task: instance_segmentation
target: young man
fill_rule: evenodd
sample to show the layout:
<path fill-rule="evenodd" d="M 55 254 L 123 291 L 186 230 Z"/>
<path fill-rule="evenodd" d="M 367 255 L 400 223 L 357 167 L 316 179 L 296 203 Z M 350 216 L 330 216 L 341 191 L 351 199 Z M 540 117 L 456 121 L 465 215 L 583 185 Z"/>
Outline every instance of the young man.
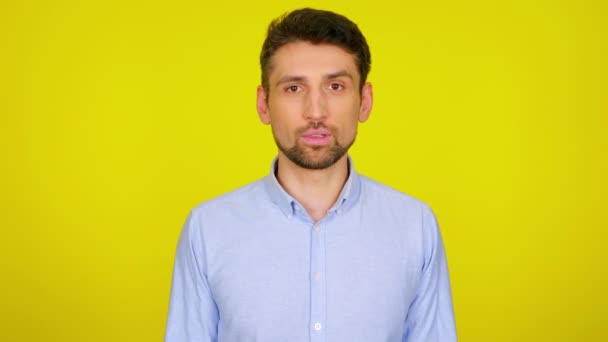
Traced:
<path fill-rule="evenodd" d="M 261 54 L 262 84 L 257 91 L 257 109 L 262 123 L 270 124 L 279 151 L 269 175 L 261 180 L 200 205 L 193 210 L 184 226 L 177 250 L 165 341 L 276 342 L 326 341 L 331 342 L 456 341 L 448 272 L 442 240 L 433 214 L 427 205 L 358 174 L 346 153 L 356 137 L 358 121 L 367 121 L 372 105 L 372 85 L 365 80 L 370 67 L 370 53 L 365 39 L 355 24 L 343 16 L 325 11 L 302 9 L 293 12 L 271 23 Z"/>

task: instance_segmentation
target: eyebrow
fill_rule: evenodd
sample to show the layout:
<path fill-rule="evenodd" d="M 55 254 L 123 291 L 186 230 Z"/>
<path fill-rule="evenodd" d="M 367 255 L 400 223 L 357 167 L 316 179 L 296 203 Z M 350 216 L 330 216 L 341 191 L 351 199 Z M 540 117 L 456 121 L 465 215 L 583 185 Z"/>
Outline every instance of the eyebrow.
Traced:
<path fill-rule="evenodd" d="M 286 75 L 277 81 L 276 84 L 277 86 L 284 83 L 295 82 L 300 82 L 305 80 L 306 78 L 302 76 L 300 76 Z"/>
<path fill-rule="evenodd" d="M 303 76 L 291 75 L 286 75 L 277 81 L 276 84 L 277 86 L 284 83 L 295 82 L 301 82 L 307 79 Z M 325 80 L 329 80 L 334 79 L 341 77 L 347 77 L 353 80 L 352 76 L 349 72 L 345 70 L 341 70 L 336 72 L 324 75 L 323 79 Z"/>
<path fill-rule="evenodd" d="M 345 70 L 342 70 L 340 71 L 326 75 L 324 77 L 325 80 L 329 80 L 341 77 L 347 77 L 353 80 L 353 78 L 351 74 Z"/>

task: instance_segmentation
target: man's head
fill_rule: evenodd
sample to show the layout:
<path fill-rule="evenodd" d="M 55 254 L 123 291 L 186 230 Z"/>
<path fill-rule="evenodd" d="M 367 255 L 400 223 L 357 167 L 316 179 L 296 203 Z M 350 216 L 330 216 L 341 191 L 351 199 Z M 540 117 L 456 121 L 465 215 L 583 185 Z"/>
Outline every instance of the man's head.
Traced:
<path fill-rule="evenodd" d="M 308 9 L 295 11 L 271 23 L 261 56 L 263 85 L 258 87 L 257 108 L 261 121 L 272 126 L 273 135 L 280 152 L 279 157 L 283 156 L 298 166 L 307 169 L 326 169 L 343 158 L 355 139 L 357 130 L 357 122 L 367 120 L 372 104 L 372 87 L 365 80 L 370 67 L 370 54 L 365 39 L 355 24 L 346 18 L 331 12 Z"/>
<path fill-rule="evenodd" d="M 272 21 L 268 28 L 267 35 L 262 48 L 260 59 L 262 74 L 262 85 L 268 94 L 268 76 L 272 68 L 272 58 L 279 48 L 291 42 L 304 41 L 314 44 L 326 44 L 339 46 L 353 55 L 356 63 L 361 81 L 359 85 L 361 89 L 366 80 L 371 67 L 371 54 L 365 38 L 355 23 L 343 16 L 334 12 L 304 8 L 289 13 Z"/>

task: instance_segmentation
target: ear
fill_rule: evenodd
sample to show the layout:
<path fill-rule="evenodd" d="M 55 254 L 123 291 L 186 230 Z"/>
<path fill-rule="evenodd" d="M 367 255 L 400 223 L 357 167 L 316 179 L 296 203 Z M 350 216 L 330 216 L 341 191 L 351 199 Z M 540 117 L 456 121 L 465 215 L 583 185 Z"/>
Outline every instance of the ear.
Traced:
<path fill-rule="evenodd" d="M 266 92 L 263 87 L 264 86 L 259 85 L 257 89 L 257 111 L 260 119 L 262 123 L 266 125 L 270 124 L 270 116 L 268 112 L 267 96 Z"/>
<path fill-rule="evenodd" d="M 373 96 L 372 83 L 368 82 L 364 84 L 361 93 L 361 104 L 359 116 L 358 120 L 361 122 L 367 121 L 371 112 L 372 107 L 373 103 Z"/>

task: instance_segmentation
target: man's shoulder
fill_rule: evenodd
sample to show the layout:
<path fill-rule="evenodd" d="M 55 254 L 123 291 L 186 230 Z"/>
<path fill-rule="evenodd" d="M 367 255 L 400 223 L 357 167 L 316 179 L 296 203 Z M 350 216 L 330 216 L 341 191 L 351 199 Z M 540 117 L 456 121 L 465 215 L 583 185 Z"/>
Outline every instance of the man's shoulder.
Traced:
<path fill-rule="evenodd" d="M 264 183 L 265 177 L 257 180 L 237 188 L 215 197 L 205 200 L 197 205 L 192 209 L 193 213 L 213 212 L 222 211 L 250 206 L 260 205 L 268 201 L 268 198 Z"/>
<path fill-rule="evenodd" d="M 381 203 L 384 205 L 391 205 L 399 207 L 406 207 L 411 209 L 426 210 L 430 210 L 429 206 L 421 200 L 390 186 L 368 177 L 361 175 L 362 191 L 362 197 L 372 203 Z"/>

